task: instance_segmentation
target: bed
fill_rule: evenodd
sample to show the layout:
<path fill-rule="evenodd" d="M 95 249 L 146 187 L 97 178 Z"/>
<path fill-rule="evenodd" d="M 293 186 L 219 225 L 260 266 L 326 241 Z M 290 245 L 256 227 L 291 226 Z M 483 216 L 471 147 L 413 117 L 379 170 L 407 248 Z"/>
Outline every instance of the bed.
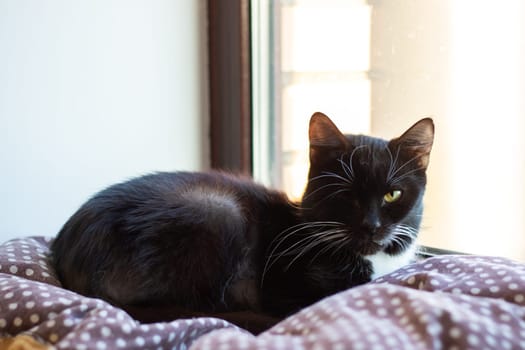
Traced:
<path fill-rule="evenodd" d="M 256 336 L 243 329 L 220 319 L 204 317 L 141 325 L 123 311 L 101 300 L 84 297 L 62 288 L 47 260 L 50 237 L 28 237 L 8 241 L 0 246 L 0 349 L 205 349 L 454 349 L 525 349 L 525 265 L 504 258 L 464 255 L 443 255 L 424 259 L 373 281 L 326 298 L 287 318 L 270 329 Z"/>

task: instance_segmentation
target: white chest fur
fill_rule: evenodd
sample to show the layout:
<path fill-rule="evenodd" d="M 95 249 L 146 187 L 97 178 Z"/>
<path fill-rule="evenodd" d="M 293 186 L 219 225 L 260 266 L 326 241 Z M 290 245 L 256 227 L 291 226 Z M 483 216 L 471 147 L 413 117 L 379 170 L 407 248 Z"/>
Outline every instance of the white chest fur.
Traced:
<path fill-rule="evenodd" d="M 389 255 L 383 252 L 379 252 L 373 255 L 365 256 L 365 258 L 371 262 L 373 269 L 372 280 L 392 272 L 410 263 L 414 260 L 417 247 L 418 246 L 414 243 L 409 247 L 402 253 L 398 255 L 394 256 Z"/>

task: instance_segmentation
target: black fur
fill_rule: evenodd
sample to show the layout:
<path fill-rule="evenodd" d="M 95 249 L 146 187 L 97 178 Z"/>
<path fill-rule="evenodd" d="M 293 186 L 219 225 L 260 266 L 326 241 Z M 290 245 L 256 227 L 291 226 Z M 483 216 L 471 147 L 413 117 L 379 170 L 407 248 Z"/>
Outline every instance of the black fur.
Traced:
<path fill-rule="evenodd" d="M 65 224 L 52 245 L 52 256 L 59 278 L 65 287 L 85 295 L 102 298 L 127 310 L 138 319 L 148 321 L 195 315 L 218 315 L 258 332 L 274 323 L 267 315 L 280 318 L 331 294 L 370 280 L 374 268 L 366 257 L 381 251 L 394 256 L 402 252 L 414 241 L 421 220 L 423 195 L 426 182 L 425 172 L 433 138 L 433 125 L 430 119 L 421 120 L 399 138 L 389 141 L 363 136 L 343 135 L 326 116 L 316 112 L 310 123 L 310 168 L 308 185 L 300 205 L 291 203 L 284 194 L 261 186 L 248 179 L 220 172 L 202 173 L 181 172 L 152 174 L 111 186 L 92 197 Z M 254 324 L 236 316 L 245 310 L 261 317 Z M 401 195 L 394 203 L 385 203 L 385 193 L 401 191 Z"/>

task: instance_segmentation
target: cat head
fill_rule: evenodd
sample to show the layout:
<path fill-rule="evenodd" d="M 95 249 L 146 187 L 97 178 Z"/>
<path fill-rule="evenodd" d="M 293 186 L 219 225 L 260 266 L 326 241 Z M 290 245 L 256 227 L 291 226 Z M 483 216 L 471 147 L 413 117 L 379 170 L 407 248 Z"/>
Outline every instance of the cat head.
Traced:
<path fill-rule="evenodd" d="M 434 132 L 434 123 L 429 117 L 417 122 L 400 136 L 391 140 L 387 140 L 361 135 L 344 135 L 327 116 L 321 113 L 315 113 L 310 120 L 309 136 L 310 142 L 310 167 L 307 186 L 302 201 L 302 214 L 305 220 L 319 226 L 327 227 L 335 242 L 342 246 L 346 246 L 358 255 L 371 255 L 381 251 L 391 255 L 400 254 L 412 244 L 418 234 L 422 213 L 422 201 L 426 183 L 426 171 L 433 142 Z"/>

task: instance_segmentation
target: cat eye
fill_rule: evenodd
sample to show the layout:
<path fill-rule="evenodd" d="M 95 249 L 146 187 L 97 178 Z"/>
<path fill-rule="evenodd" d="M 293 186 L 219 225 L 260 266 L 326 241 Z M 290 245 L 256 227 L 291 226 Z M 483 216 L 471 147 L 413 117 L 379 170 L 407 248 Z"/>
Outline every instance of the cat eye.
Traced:
<path fill-rule="evenodd" d="M 386 203 L 392 203 L 400 199 L 402 192 L 401 190 L 393 190 L 385 194 L 383 198 Z"/>

